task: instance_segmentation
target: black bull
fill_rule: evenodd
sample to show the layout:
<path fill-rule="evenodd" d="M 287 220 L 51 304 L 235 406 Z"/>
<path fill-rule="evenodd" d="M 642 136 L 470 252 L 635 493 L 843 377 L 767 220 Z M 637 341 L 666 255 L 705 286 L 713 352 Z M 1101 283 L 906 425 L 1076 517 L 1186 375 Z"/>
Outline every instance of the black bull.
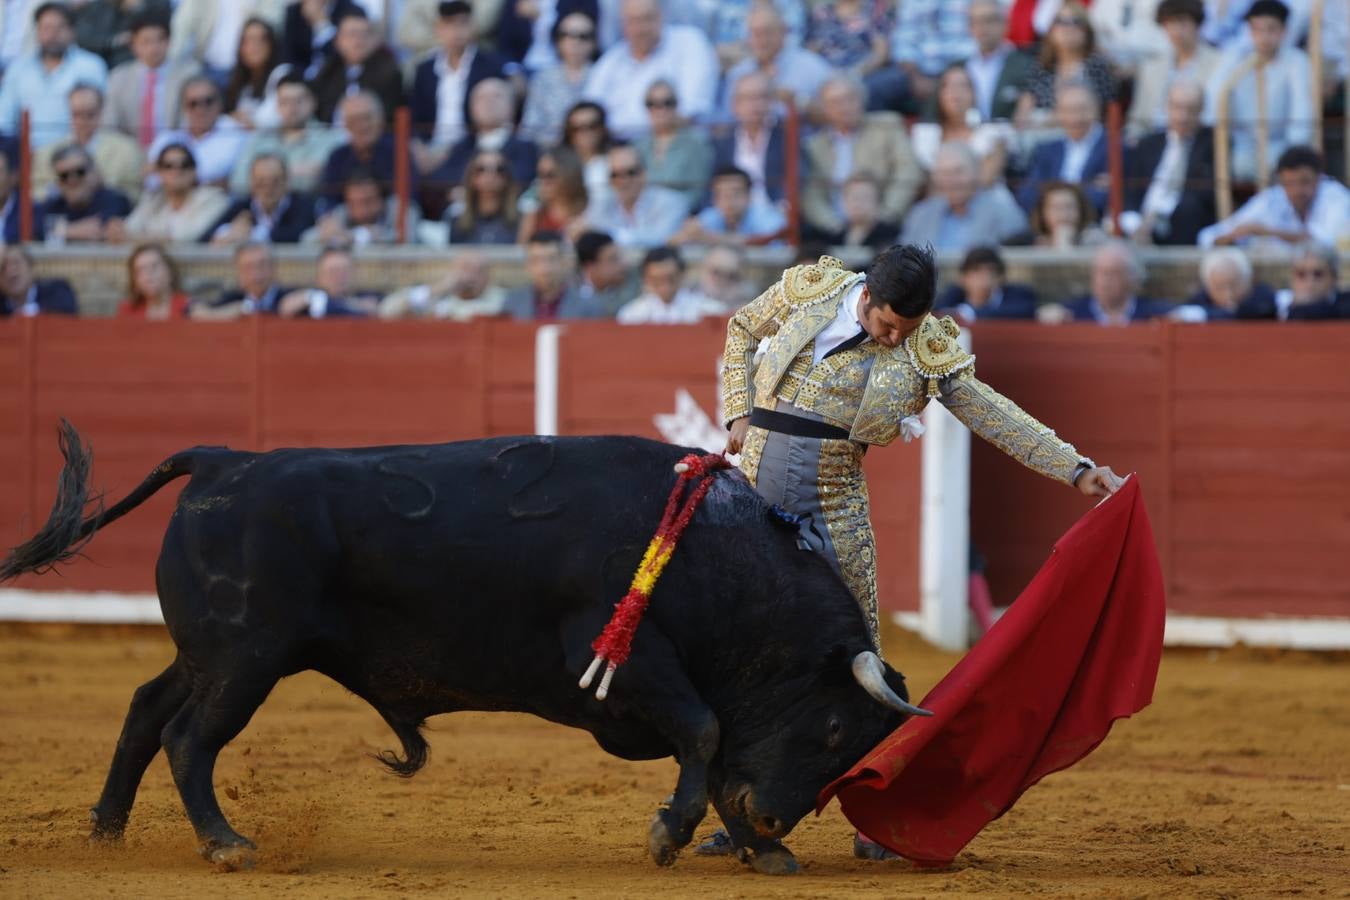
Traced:
<path fill-rule="evenodd" d="M 229 865 L 249 863 L 253 845 L 227 823 L 214 796 L 213 767 L 220 750 L 240 732 L 280 678 L 305 670 L 322 672 L 371 704 L 394 730 L 404 751 L 379 757 L 395 773 L 412 776 L 428 758 L 421 727 L 428 716 L 460 710 L 520 711 L 586 730 L 610 753 L 633 761 L 675 756 L 681 768 L 674 794 L 651 821 L 648 849 L 659 864 L 673 863 L 712 802 L 744 859 L 765 872 L 793 871 L 793 856 L 777 842 L 812 808 L 816 795 L 901 723 L 908 706 L 902 677 L 872 655 L 862 613 L 826 561 L 802 549 L 739 472 L 721 472 L 659 582 L 626 662 L 603 703 L 577 685 L 593 654 L 589 646 L 626 590 L 655 527 L 685 449 L 635 438 L 508 438 L 438 445 L 341 450 L 292 448 L 263 454 L 199 447 L 171 456 L 117 505 L 86 518 L 90 458 L 74 429 L 62 424 L 64 467 L 52 515 L 42 531 L 0 563 L 0 581 L 65 562 L 95 533 L 177 477 L 191 475 L 170 521 L 155 572 L 162 613 L 178 652 L 174 661 L 134 695 L 93 820 L 95 839 L 120 839 L 144 770 L 162 746 L 205 857 Z"/>

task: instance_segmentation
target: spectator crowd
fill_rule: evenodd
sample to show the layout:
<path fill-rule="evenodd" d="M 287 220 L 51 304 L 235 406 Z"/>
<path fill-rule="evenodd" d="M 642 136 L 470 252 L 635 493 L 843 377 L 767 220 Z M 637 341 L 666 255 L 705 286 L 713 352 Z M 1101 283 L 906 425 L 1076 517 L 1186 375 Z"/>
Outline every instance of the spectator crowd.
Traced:
<path fill-rule="evenodd" d="M 0 16 L 0 316 L 74 312 L 79 306 L 68 283 L 38 280 L 21 236 L 49 245 L 126 244 L 128 289 L 118 314 L 156 319 L 268 313 L 291 316 L 610 318 L 633 323 L 690 322 L 727 313 L 752 295 L 744 276 L 746 247 L 791 245 L 880 249 L 900 239 L 964 257 L 942 304 L 964 317 L 1124 322 L 1164 315 L 1179 319 L 1350 317 L 1350 297 L 1337 293 L 1339 255 L 1350 250 L 1350 192 L 1344 184 L 1344 110 L 1350 46 L 1347 0 L 717 0 L 66 0 L 3 0 Z M 1008 283 L 1000 247 L 1093 248 L 1090 294 L 1069 305 L 1039 304 L 1028 287 Z M 353 250 L 398 243 L 451 247 L 444 280 L 379 297 L 354 288 Z M 1180 306 L 1146 298 L 1135 248 L 1152 245 L 1206 247 L 1196 296 Z M 232 249 L 235 285 L 218 298 L 192 299 L 183 291 L 172 247 L 187 242 Z M 519 245 L 530 284 L 512 292 L 493 286 L 482 245 Z M 277 285 L 273 245 L 310 245 L 317 257 L 312 286 Z M 1255 282 L 1249 252 L 1279 251 L 1290 259 L 1290 284 L 1278 289 Z"/>

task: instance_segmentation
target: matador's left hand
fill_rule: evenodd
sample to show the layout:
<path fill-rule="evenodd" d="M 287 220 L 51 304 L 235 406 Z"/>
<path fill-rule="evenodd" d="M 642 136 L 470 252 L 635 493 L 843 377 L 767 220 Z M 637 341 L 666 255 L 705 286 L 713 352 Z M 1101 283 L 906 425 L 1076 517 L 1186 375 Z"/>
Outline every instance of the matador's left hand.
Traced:
<path fill-rule="evenodd" d="M 1123 485 L 1124 480 L 1118 476 L 1107 466 L 1085 469 L 1075 482 L 1076 487 L 1086 496 L 1095 497 L 1104 497 L 1114 493 Z"/>

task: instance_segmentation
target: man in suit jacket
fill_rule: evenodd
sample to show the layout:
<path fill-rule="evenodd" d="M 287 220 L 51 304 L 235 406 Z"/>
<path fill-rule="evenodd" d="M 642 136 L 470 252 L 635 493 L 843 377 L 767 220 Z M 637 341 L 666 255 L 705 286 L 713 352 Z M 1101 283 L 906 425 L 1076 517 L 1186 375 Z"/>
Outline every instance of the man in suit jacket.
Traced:
<path fill-rule="evenodd" d="M 209 304 L 194 306 L 194 317 L 214 319 L 232 319 L 251 314 L 276 315 L 281 299 L 292 291 L 276 281 L 276 261 L 270 244 L 251 240 L 238 245 L 234 252 L 235 278 L 237 287 L 224 291 L 219 298 Z"/>
<path fill-rule="evenodd" d="M 1037 302 L 1034 290 L 1028 286 L 1006 283 L 1006 265 L 996 248 L 989 246 L 977 246 L 968 251 L 961 263 L 957 283 L 950 285 L 940 296 L 934 308 L 938 311 L 949 311 L 968 323 L 980 320 L 1032 320 L 1035 316 Z"/>
<path fill-rule="evenodd" d="M 297 243 L 304 232 L 315 224 L 315 201 L 310 195 L 290 192 L 287 166 L 283 157 L 275 154 L 262 154 L 254 158 L 250 168 L 250 196 L 234 200 L 213 226 L 205 232 L 202 239 L 218 245 L 235 245 L 248 240 L 275 243 Z"/>
<path fill-rule="evenodd" d="M 1032 151 L 1027 174 L 1018 189 L 1017 198 L 1024 209 L 1029 211 L 1035 207 L 1042 182 L 1057 180 L 1080 184 L 1099 213 L 1105 209 L 1108 197 L 1107 132 L 1101 127 L 1097 98 L 1090 88 L 1082 84 L 1066 84 L 1056 94 L 1055 117 L 1064 134 L 1063 138 L 1041 142 Z"/>
<path fill-rule="evenodd" d="M 0 254 L 0 318 L 46 314 L 78 315 L 78 308 L 75 295 L 69 283 L 63 279 L 35 280 L 33 259 L 22 246 L 10 244 Z"/>
<path fill-rule="evenodd" d="M 1129 245 L 1121 241 L 1111 241 L 1101 246 L 1094 255 L 1091 271 L 1091 294 L 1080 298 L 1069 305 L 1068 310 L 1075 321 L 1094 321 L 1103 325 L 1121 325 L 1164 316 L 1173 309 L 1172 305 L 1138 295 L 1146 273 Z"/>
<path fill-rule="evenodd" d="M 979 243 L 993 242 L 1000 243 L 1027 229 L 1027 218 L 1003 184 L 981 189 L 979 185 L 979 165 L 973 151 L 965 144 L 950 141 L 939 149 L 933 168 L 933 193 L 914 206 L 906 216 L 899 243 L 920 245 L 927 242 L 939 251 L 964 252 Z"/>
<path fill-rule="evenodd" d="M 519 320 L 543 320 L 602 317 L 603 313 L 593 298 L 584 297 L 569 277 L 568 264 L 561 235 L 556 232 L 534 232 L 527 245 L 525 266 L 529 277 L 529 285 L 508 292 L 503 310 L 504 314 Z"/>
<path fill-rule="evenodd" d="M 1212 129 L 1199 125 L 1204 102 L 1203 88 L 1192 82 L 1176 82 L 1168 93 L 1168 127 L 1147 134 L 1124 154 L 1125 213 L 1120 220 L 1124 231 L 1142 242 L 1175 245 L 1194 245 L 1201 229 L 1214 224 L 1216 217 L 1214 194 L 1214 138 Z"/>
<path fill-rule="evenodd" d="M 786 161 L 788 149 L 782 124 L 774 121 L 772 86 L 767 76 L 758 71 L 742 76 L 731 88 L 731 105 L 735 123 L 732 128 L 714 138 L 714 170 L 734 166 L 740 168 L 751 176 L 753 189 L 757 196 L 776 202 L 784 197 L 786 189 Z"/>
<path fill-rule="evenodd" d="M 1006 39 L 1006 16 L 998 0 L 974 0 L 967 9 L 970 31 L 976 45 L 975 53 L 965 61 L 964 66 L 974 85 L 976 106 L 986 121 L 1011 120 L 1018 102 L 1036 66 L 1032 57 L 1020 51 Z"/>
<path fill-rule="evenodd" d="M 383 104 L 387 121 L 391 121 L 395 109 L 401 104 L 403 95 L 403 79 L 397 61 L 390 50 L 382 44 L 377 30 L 362 10 L 351 10 L 338 22 L 333 54 L 323 65 L 313 84 L 317 107 L 316 117 L 325 122 L 333 122 L 339 102 L 354 89 L 375 94 Z"/>
<path fill-rule="evenodd" d="M 296 0 L 286 7 L 281 42 L 282 59 L 296 71 L 302 72 L 309 78 L 315 77 L 322 66 L 333 53 L 333 44 L 336 34 L 336 23 L 359 5 L 352 0 Z"/>
<path fill-rule="evenodd" d="M 168 20 L 150 15 L 140 15 L 132 21 L 130 46 L 134 58 L 113 69 L 109 76 L 103 111 L 103 126 L 116 129 L 137 140 L 142 150 L 148 148 L 159 134 L 179 128 L 181 121 L 180 99 L 184 84 L 201 71 L 198 63 L 191 58 L 169 59 L 170 32 Z"/>
<path fill-rule="evenodd" d="M 827 233 L 839 232 L 844 226 L 841 192 L 844 182 L 853 175 L 866 174 L 881 186 L 880 221 L 898 225 L 913 201 L 923 181 L 922 169 L 915 158 L 901 119 L 892 112 L 864 113 L 864 92 L 861 84 L 848 76 L 834 76 L 820 90 L 825 126 L 806 141 L 805 171 L 802 176 L 801 201 L 803 218 L 811 227 Z"/>

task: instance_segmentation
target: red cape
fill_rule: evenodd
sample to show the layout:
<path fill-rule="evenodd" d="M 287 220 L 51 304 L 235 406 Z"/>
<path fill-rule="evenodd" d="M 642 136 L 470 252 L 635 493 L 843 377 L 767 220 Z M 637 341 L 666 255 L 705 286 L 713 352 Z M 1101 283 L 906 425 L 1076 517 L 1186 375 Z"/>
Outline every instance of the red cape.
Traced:
<path fill-rule="evenodd" d="M 846 817 L 872 840 L 916 862 L 946 865 L 988 823 L 1010 809 L 1022 793 L 1046 775 L 1076 763 L 1104 740 L 1113 721 L 1143 709 L 1151 700 L 1161 654 L 1165 609 L 1161 572 L 1137 477 L 1131 477 L 1116 494 L 1090 511 L 1057 542 L 1050 558 L 1004 616 L 921 702 L 934 716 L 909 720 L 850 771 L 819 794 L 818 811 L 837 793 Z"/>

